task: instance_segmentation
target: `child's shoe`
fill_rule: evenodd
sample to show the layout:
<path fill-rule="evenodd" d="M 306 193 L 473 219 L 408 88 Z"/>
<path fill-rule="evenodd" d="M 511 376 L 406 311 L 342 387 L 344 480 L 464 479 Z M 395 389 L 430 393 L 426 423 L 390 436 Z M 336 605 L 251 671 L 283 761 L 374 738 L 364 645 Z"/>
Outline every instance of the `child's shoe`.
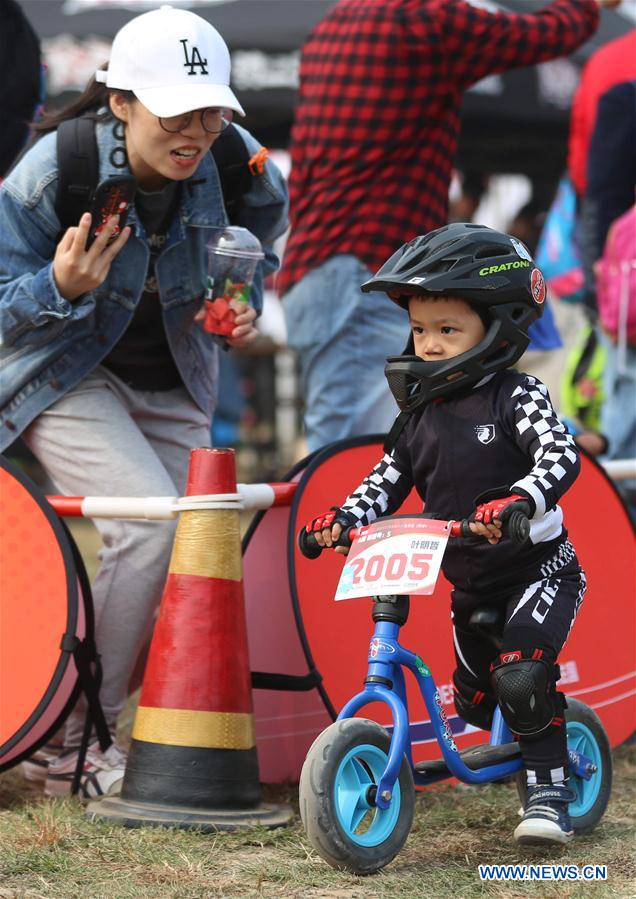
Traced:
<path fill-rule="evenodd" d="M 542 784 L 529 787 L 522 820 L 515 830 L 514 837 L 517 842 L 523 845 L 558 845 L 568 843 L 574 836 L 567 804 L 575 799 L 575 795 L 567 786 Z"/>
<path fill-rule="evenodd" d="M 125 773 L 126 755 L 114 742 L 104 753 L 100 750 L 98 742 L 94 742 L 88 748 L 79 784 L 78 796 L 84 799 L 93 798 L 107 794 L 111 795 L 120 791 Z M 78 749 L 70 749 L 63 752 L 49 764 L 44 791 L 45 795 L 52 797 L 65 797 L 70 795 L 78 757 Z"/>

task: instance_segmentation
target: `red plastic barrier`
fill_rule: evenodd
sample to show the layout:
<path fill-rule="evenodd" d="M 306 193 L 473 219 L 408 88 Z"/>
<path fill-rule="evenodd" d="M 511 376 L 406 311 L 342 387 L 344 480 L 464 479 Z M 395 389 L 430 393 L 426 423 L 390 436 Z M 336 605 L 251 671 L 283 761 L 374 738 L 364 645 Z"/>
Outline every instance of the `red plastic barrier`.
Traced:
<path fill-rule="evenodd" d="M 243 567 L 250 664 L 252 671 L 282 674 L 304 679 L 310 674 L 306 651 L 303 646 L 294 613 L 285 554 L 289 524 L 290 507 L 271 508 L 258 515 L 244 540 Z M 318 689 L 300 691 L 255 689 L 253 696 L 259 767 L 264 782 L 297 780 L 307 751 L 317 734 L 332 722 L 332 718 Z M 294 484 L 302 480 L 303 462 L 298 470 L 288 475 Z"/>
<path fill-rule="evenodd" d="M 261 779 L 269 782 L 297 778 L 308 746 L 347 699 L 360 689 L 366 672 L 366 648 L 372 629 L 370 601 L 332 602 L 343 558 L 329 552 L 313 563 L 301 557 L 294 542 L 298 529 L 319 511 L 341 501 L 381 456 L 380 439 L 366 438 L 339 443 L 300 463 L 287 481 L 299 485 L 291 508 L 278 506 L 258 515 L 244 545 L 244 584 L 251 670 L 305 678 L 316 670 L 323 679 L 319 687 L 302 692 L 267 689 L 254 691 L 254 711 Z M 59 652 L 60 634 L 69 630 L 82 637 L 86 611 L 79 596 L 69 542 L 44 499 L 20 472 L 3 460 L 0 477 L 3 506 L 0 526 L 0 768 L 9 767 L 42 742 L 60 718 L 78 681 L 74 664 Z M 633 530 L 616 491 L 600 467 L 584 457 L 581 475 L 563 502 L 569 532 L 588 576 L 588 591 L 579 618 L 561 656 L 563 690 L 596 708 L 615 746 L 636 731 L 636 559 Z M 474 734 L 454 714 L 450 686 L 453 667 L 448 586 L 441 577 L 435 595 L 414 599 L 402 640 L 430 664 L 461 747 L 476 741 Z M 409 683 L 411 720 L 416 723 L 417 759 L 437 756 L 425 710 L 414 685 Z M 420 512 L 421 502 L 413 493 L 401 511 Z M 365 714 L 379 713 L 379 720 L 387 722 L 381 706 L 367 707 Z"/>
<path fill-rule="evenodd" d="M 83 639 L 92 627 L 92 608 L 86 606 L 77 574 L 71 541 L 41 493 L 18 468 L 0 457 L 0 496 L 2 500 L 0 519 L 0 771 L 12 766 L 28 755 L 48 738 L 65 718 L 78 695 L 79 687 L 78 675 L 72 655 L 60 649 L 63 634 Z"/>

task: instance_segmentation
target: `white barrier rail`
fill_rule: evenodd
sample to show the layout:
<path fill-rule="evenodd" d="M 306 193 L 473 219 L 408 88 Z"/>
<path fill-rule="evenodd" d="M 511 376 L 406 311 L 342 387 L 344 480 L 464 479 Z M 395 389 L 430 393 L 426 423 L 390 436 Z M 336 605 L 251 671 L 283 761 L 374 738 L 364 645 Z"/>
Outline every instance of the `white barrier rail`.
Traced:
<path fill-rule="evenodd" d="M 161 520 L 176 518 L 180 512 L 201 509 L 215 509 L 262 510 L 275 506 L 290 506 L 296 487 L 296 483 L 280 482 L 250 485 L 237 484 L 237 493 L 178 497 L 82 497 L 50 496 L 46 497 L 57 513 L 63 517 L 118 518 Z M 602 466 L 613 480 L 636 478 L 636 459 L 606 461 Z"/>
<path fill-rule="evenodd" d="M 601 463 L 607 474 L 614 480 L 636 479 L 636 459 L 623 459 L 621 460 L 609 460 Z"/>
<path fill-rule="evenodd" d="M 48 500 L 58 514 L 63 517 L 116 518 L 159 520 L 174 519 L 180 512 L 204 509 L 262 510 L 275 506 L 290 505 L 297 484 L 283 482 L 279 483 L 250 485 L 238 484 L 236 493 L 187 496 L 183 497 L 91 497 L 47 496 Z"/>

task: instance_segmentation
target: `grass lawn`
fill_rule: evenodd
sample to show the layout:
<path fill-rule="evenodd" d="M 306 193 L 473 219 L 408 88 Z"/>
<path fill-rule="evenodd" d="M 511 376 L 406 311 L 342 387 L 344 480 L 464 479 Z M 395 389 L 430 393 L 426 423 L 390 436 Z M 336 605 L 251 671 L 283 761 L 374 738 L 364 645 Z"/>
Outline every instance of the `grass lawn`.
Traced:
<path fill-rule="evenodd" d="M 614 790 L 607 813 L 596 831 L 565 848 L 536 852 L 515 848 L 512 839 L 518 805 L 515 786 L 456 787 L 447 784 L 418 794 L 414 828 L 400 856 L 380 874 L 364 878 L 332 870 L 309 847 L 297 813 L 291 826 L 271 831 L 256 829 L 240 833 L 205 834 L 163 828 L 129 829 L 89 823 L 78 800 L 47 800 L 34 790 L 16 769 L 0 775 L 0 899 L 182 899 L 203 899 L 207 897 L 292 897 L 336 899 L 420 897 L 430 899 L 471 899 L 475 897 L 537 897 L 543 899 L 554 897 L 618 897 L 632 899 L 636 894 L 636 847 L 634 821 L 636 790 L 636 745 L 617 750 Z M 548 882 L 480 882 L 477 867 L 479 863 L 606 864 L 609 874 L 606 883 Z M 295 787 L 265 787 L 266 801 L 285 801 L 297 808 Z"/>

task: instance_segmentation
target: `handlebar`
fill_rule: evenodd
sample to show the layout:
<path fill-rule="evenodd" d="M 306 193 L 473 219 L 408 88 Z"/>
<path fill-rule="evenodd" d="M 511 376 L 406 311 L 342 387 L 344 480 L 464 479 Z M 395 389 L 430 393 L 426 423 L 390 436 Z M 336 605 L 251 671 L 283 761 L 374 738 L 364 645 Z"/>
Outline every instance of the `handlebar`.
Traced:
<path fill-rule="evenodd" d="M 525 502 L 512 503 L 502 526 L 503 534 L 517 544 L 522 544 L 528 539 L 530 531 L 530 522 L 527 514 L 530 510 Z M 326 547 L 321 547 L 316 540 L 314 534 L 310 533 L 303 527 L 298 534 L 297 541 L 300 553 L 309 559 L 317 559 Z M 465 537 L 474 536 L 469 526 L 469 519 L 451 522 L 450 535 L 453 537 Z M 340 536 L 331 548 L 338 546 L 350 547 L 353 541 L 359 534 L 360 528 L 349 527 L 343 530 Z"/>
<path fill-rule="evenodd" d="M 309 559 L 317 559 L 327 547 L 323 547 L 318 544 L 313 533 L 308 533 L 303 526 L 298 534 L 297 541 L 299 549 L 302 555 Z M 342 546 L 349 548 L 361 529 L 351 527 L 343 530 L 339 538 L 331 547 Z"/>
<path fill-rule="evenodd" d="M 502 531 L 513 543 L 522 544 L 528 539 L 530 531 L 530 522 L 526 510 L 530 510 L 525 502 L 511 504 L 511 510 L 502 522 Z M 468 519 L 463 519 L 465 520 L 452 522 L 450 532 L 453 537 L 461 536 L 466 537 L 474 536 L 469 526 L 470 523 Z"/>

